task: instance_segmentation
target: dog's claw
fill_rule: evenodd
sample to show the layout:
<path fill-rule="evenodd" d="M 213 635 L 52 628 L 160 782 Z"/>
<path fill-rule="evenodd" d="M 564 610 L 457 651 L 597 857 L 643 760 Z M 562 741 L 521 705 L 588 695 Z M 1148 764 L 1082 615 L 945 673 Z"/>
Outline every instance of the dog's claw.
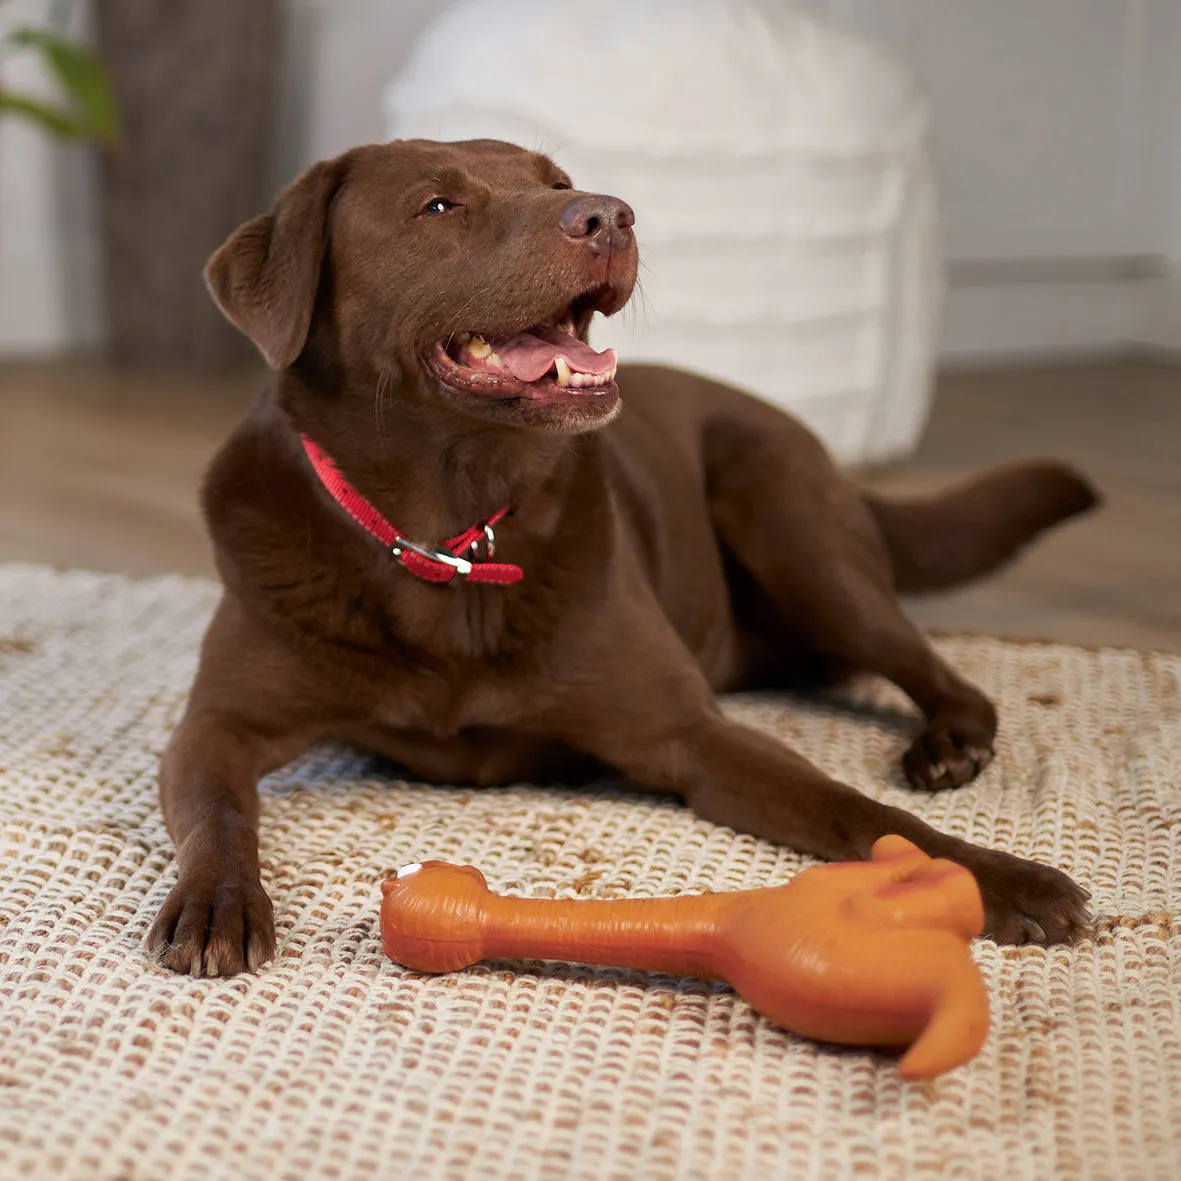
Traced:
<path fill-rule="evenodd" d="M 1045 943 L 1047 940 L 1045 931 L 1037 921 L 1028 915 L 1022 915 L 1021 921 L 1032 942 L 1041 943 Z"/>

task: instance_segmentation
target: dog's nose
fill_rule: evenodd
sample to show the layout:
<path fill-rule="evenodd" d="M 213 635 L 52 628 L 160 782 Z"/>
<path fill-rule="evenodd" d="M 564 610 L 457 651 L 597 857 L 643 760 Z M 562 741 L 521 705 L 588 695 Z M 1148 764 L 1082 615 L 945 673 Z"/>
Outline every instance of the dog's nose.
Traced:
<path fill-rule="evenodd" d="M 617 198 L 601 195 L 580 195 L 563 209 L 558 219 L 559 228 L 570 238 L 584 242 L 591 253 L 600 254 L 624 250 L 631 242 L 631 229 L 635 220 L 634 213 L 630 206 Z"/>

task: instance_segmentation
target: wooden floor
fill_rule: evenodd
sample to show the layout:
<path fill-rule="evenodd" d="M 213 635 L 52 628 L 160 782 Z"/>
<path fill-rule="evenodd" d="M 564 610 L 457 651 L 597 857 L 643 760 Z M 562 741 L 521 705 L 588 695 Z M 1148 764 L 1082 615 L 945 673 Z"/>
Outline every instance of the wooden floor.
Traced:
<path fill-rule="evenodd" d="M 941 382 L 934 414 L 918 453 L 906 464 L 871 481 L 882 489 L 930 489 L 984 466 L 1026 456 L 1052 456 L 1072 460 L 1099 486 L 1107 499 L 1103 509 L 1044 538 L 1014 566 L 984 583 L 939 599 L 913 604 L 912 613 L 927 627 L 1001 635 L 1055 639 L 1089 646 L 1116 645 L 1181 653 L 1181 369 L 1139 362 L 1110 365 L 948 376 Z"/>
<path fill-rule="evenodd" d="M 880 489 L 927 490 L 986 465 L 1028 455 L 1053 455 L 1074 460 L 1096 480 L 1109 498 L 1104 510 L 1049 537 L 1018 565 L 982 586 L 911 606 L 920 623 L 936 628 L 1181 652 L 1181 370 L 1138 362 L 944 377 L 929 430 L 913 461 L 867 479 Z M 166 571 L 210 575 L 213 565 L 196 509 L 196 485 L 209 456 L 253 395 L 260 377 L 255 371 L 216 381 L 124 374 L 94 362 L 0 366 L 0 560 L 21 560 L 141 575 Z"/>

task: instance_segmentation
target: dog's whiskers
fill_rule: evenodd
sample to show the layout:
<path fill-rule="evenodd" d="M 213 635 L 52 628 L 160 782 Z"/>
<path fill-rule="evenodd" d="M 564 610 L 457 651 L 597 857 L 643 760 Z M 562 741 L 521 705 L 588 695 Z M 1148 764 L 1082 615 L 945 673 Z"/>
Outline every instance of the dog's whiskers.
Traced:
<path fill-rule="evenodd" d="M 384 395 L 386 390 L 392 388 L 392 371 L 387 367 L 383 367 L 379 372 L 378 379 L 376 384 L 374 410 L 375 424 L 379 438 L 384 436 Z"/>
<path fill-rule="evenodd" d="M 496 284 L 487 281 L 470 294 L 464 302 L 451 317 L 446 339 L 449 348 L 456 333 L 463 330 L 463 317 L 471 306 L 479 299 L 496 290 Z"/>

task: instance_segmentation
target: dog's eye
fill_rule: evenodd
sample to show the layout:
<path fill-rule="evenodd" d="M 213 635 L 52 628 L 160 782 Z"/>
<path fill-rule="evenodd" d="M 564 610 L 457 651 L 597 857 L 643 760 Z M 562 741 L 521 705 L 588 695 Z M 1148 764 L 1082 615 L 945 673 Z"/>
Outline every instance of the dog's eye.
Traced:
<path fill-rule="evenodd" d="M 442 197 L 434 197 L 425 206 L 422 211 L 425 214 L 435 215 L 444 214 L 448 212 L 456 207 L 456 203 Z"/>
<path fill-rule="evenodd" d="M 556 190 L 572 190 L 572 184 L 568 181 L 555 181 L 551 187 Z"/>

